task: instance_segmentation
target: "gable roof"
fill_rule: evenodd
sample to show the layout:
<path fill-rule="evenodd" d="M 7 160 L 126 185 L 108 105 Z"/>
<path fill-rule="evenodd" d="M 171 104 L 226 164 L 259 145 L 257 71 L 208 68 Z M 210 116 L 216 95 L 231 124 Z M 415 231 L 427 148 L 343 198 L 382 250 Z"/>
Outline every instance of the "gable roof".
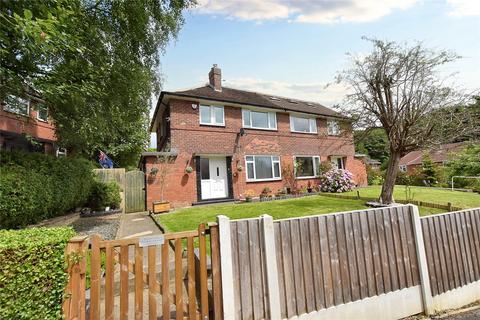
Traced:
<path fill-rule="evenodd" d="M 333 110 L 318 103 L 283 97 L 267 94 L 244 90 L 235 89 L 222 86 L 222 91 L 216 91 L 209 84 L 201 87 L 179 91 L 162 91 L 153 117 L 152 124 L 155 120 L 158 108 L 165 96 L 172 97 L 190 98 L 208 100 L 226 103 L 230 103 L 275 109 L 283 111 L 290 111 L 335 118 L 349 119 L 348 118 Z"/>
<path fill-rule="evenodd" d="M 437 148 L 428 150 L 416 150 L 410 152 L 400 159 L 399 165 L 421 165 L 423 156 L 424 153 L 428 153 L 434 163 L 442 163 L 448 160 L 451 153 L 455 153 L 460 151 L 468 145 L 468 142 L 459 142 L 457 143 L 453 143 L 441 145 Z"/>

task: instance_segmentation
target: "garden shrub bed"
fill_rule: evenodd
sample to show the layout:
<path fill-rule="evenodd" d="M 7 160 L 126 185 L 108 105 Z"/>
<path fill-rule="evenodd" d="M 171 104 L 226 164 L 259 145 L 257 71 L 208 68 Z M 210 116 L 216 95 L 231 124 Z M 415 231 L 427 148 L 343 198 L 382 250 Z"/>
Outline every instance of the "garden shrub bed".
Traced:
<path fill-rule="evenodd" d="M 8 152 L 1 152 L 0 157 L 1 172 L 0 179 L 0 229 L 18 228 L 37 223 L 42 220 L 64 214 L 86 203 L 90 196 L 92 187 L 95 182 L 92 163 L 84 159 L 74 158 L 57 158 L 52 156 L 36 153 Z"/>
<path fill-rule="evenodd" d="M 64 290 L 68 280 L 68 275 L 66 271 L 65 249 L 68 241 L 74 234 L 73 228 L 33 228 L 21 230 L 0 230 L 0 260 L 2 264 L 0 271 L 0 312 L 1 318 L 10 319 L 62 319 L 62 303 L 64 299 Z"/>

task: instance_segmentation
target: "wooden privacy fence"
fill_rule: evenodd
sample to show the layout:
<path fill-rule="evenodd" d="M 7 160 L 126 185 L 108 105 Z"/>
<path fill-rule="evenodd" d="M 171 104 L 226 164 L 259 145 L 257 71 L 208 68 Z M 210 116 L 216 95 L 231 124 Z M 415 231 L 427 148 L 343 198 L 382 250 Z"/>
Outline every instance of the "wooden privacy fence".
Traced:
<path fill-rule="evenodd" d="M 114 240 L 103 240 L 98 234 L 90 237 L 90 250 L 86 251 L 88 239 L 69 245 L 66 253 L 70 255 L 82 247 L 84 253 L 81 260 L 70 262 L 70 279 L 67 289 L 68 298 L 64 306 L 65 319 L 157 319 L 161 314 L 161 319 L 220 319 L 222 310 L 221 299 L 218 226 L 214 224 L 207 229 L 202 223 L 196 231 L 163 234 L 162 236 Z M 85 300 L 85 260 L 90 260 L 90 300 Z M 207 269 L 208 265 L 207 244 L 210 243 L 211 261 L 211 273 Z M 194 248 L 198 244 L 198 251 Z"/>
<path fill-rule="evenodd" d="M 382 319 L 398 319 L 425 311 L 429 313 L 450 308 L 454 303 L 446 304 L 435 298 L 437 284 L 429 286 L 439 278 L 429 270 L 448 272 L 449 268 L 445 264 L 450 262 L 440 254 L 431 254 L 431 232 L 423 231 L 428 236 L 424 245 L 422 226 L 431 224 L 430 219 L 441 228 L 443 223 L 435 221 L 443 216 L 437 216 L 420 219 L 417 206 L 407 205 L 394 207 L 297 218 L 273 221 L 269 215 L 254 219 L 230 220 L 224 216 L 219 216 L 221 262 L 224 314 L 224 319 L 284 319 L 296 317 L 308 319 L 364 319 L 382 315 Z M 465 282 L 454 283 L 462 287 L 455 294 L 465 298 L 457 299 L 457 307 L 480 299 L 479 275 L 475 272 L 480 271 L 478 236 L 480 232 L 480 208 L 475 210 L 450 213 L 451 218 L 458 222 L 456 231 L 460 227 L 462 242 L 456 247 L 452 246 L 447 248 L 465 260 Z M 455 231 L 444 229 L 455 239 Z M 440 245 L 447 249 L 445 240 L 441 240 Z M 438 236 L 440 229 L 433 232 Z M 467 283 L 475 283 L 467 288 Z"/>
<path fill-rule="evenodd" d="M 121 196 L 122 200 L 121 207 L 127 213 L 145 211 L 145 177 L 143 172 L 138 170 L 134 170 L 126 172 L 124 168 L 117 168 L 115 169 L 95 169 L 94 171 L 100 181 L 105 182 L 114 181 L 118 183 L 121 189 Z"/>

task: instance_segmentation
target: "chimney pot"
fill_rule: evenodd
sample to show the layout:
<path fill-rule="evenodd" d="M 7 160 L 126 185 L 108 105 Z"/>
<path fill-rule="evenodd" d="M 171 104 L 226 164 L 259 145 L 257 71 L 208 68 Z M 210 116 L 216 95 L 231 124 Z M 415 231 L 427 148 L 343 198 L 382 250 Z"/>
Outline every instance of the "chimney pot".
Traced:
<path fill-rule="evenodd" d="M 210 71 L 209 74 L 209 81 L 210 85 L 214 90 L 218 91 L 222 91 L 221 81 L 221 69 L 216 65 L 218 64 L 213 64 L 213 66 Z"/>

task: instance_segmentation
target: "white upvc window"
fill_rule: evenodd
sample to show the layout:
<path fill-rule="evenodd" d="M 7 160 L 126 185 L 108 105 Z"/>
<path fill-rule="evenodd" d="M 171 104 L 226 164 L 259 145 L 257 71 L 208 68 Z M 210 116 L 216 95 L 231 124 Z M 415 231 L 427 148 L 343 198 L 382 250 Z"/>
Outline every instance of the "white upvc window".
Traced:
<path fill-rule="evenodd" d="M 328 135 L 331 135 L 336 136 L 340 135 L 341 129 L 340 131 L 340 126 L 338 122 L 338 121 L 333 120 L 329 120 L 328 122 L 327 120 L 327 125 Z"/>
<path fill-rule="evenodd" d="M 16 96 L 11 95 L 7 95 L 5 99 L 5 105 L 4 110 L 14 113 L 22 115 L 29 116 L 29 100 L 24 99 Z"/>
<path fill-rule="evenodd" d="M 295 174 L 297 178 L 314 178 L 320 175 L 320 156 L 294 156 L 295 170 Z"/>
<path fill-rule="evenodd" d="M 399 170 L 402 172 L 407 172 L 407 166 L 405 165 L 399 165 Z"/>
<path fill-rule="evenodd" d="M 223 126 L 225 125 L 224 112 L 224 107 L 222 106 L 200 105 L 199 110 L 200 108 L 199 114 L 200 112 L 200 124 L 206 125 Z"/>
<path fill-rule="evenodd" d="M 247 181 L 266 181 L 281 180 L 280 156 L 262 155 L 248 155 L 245 157 L 246 165 L 246 175 Z"/>
<path fill-rule="evenodd" d="M 266 130 L 277 130 L 277 121 L 275 112 L 265 112 L 248 109 L 242 108 L 242 122 L 244 128 L 261 129 Z"/>
<path fill-rule="evenodd" d="M 41 121 L 46 122 L 48 121 L 48 109 L 46 105 L 42 103 L 43 104 L 38 104 L 34 107 L 37 109 L 37 119 Z"/>
<path fill-rule="evenodd" d="M 345 164 L 344 157 L 340 156 L 331 156 L 331 163 L 333 168 L 338 169 L 345 169 Z"/>
<path fill-rule="evenodd" d="M 292 132 L 305 133 L 317 133 L 317 131 L 316 118 L 293 115 L 290 115 L 290 122 L 291 130 Z"/>
<path fill-rule="evenodd" d="M 59 157 L 65 157 L 67 156 L 67 152 L 66 148 L 59 148 L 61 147 L 57 148 L 56 152 L 56 156 Z"/>

